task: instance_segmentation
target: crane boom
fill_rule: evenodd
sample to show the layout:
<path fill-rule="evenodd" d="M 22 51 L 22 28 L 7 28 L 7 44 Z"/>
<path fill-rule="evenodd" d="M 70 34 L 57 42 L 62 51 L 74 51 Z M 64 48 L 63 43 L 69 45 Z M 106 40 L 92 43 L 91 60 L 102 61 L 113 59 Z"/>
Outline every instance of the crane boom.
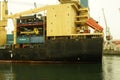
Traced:
<path fill-rule="evenodd" d="M 102 8 L 103 15 L 105 23 L 106 28 L 107 30 L 108 24 L 107 26 L 107 21 L 105 15 L 104 9 Z"/>
<path fill-rule="evenodd" d="M 102 7 L 102 9 L 104 20 L 106 27 L 106 33 L 105 31 L 106 35 L 105 39 L 106 37 L 106 42 L 104 46 L 105 51 L 106 50 L 110 50 L 113 49 L 112 36 L 110 32 L 110 30 L 107 24 L 107 21 L 105 15 L 104 9 Z"/>
<path fill-rule="evenodd" d="M 102 7 L 102 9 L 104 20 L 106 27 L 106 40 L 111 40 L 112 38 L 109 27 L 108 28 L 107 21 L 105 15 L 104 9 Z"/>
<path fill-rule="evenodd" d="M 8 19 L 9 18 L 17 18 L 24 15 L 28 15 L 31 14 L 36 13 L 47 10 L 48 7 L 51 7 L 49 6 L 45 6 L 37 8 L 36 8 L 29 10 L 17 13 L 10 15 L 9 14 L 6 18 Z"/>

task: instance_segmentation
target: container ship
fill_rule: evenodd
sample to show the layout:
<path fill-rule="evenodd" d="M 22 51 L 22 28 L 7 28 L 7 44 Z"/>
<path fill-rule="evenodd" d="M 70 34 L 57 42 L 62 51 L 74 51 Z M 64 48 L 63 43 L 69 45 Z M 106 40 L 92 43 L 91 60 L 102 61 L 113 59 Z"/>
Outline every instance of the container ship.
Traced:
<path fill-rule="evenodd" d="M 0 24 L 0 33 L 1 37 L 0 46 L 1 44 L 0 53 L 0 60 L 4 60 L 29 61 L 56 61 L 85 62 L 101 62 L 102 60 L 103 39 L 103 29 L 94 19 L 89 16 L 89 11 L 88 7 L 84 7 L 81 3 L 85 1 L 84 0 L 78 1 L 80 0 L 59 0 L 60 4 L 54 5 L 43 6 L 43 7 L 33 9 L 26 11 L 8 15 L 7 10 L 7 1 L 5 0 L 0 5 L 4 5 L 2 9 Z M 10 19 L 9 18 L 13 19 L 14 27 L 14 31 L 10 34 L 6 34 L 5 26 L 7 25 L 7 19 Z M 91 29 L 95 30 L 92 32 L 89 30 Z"/>

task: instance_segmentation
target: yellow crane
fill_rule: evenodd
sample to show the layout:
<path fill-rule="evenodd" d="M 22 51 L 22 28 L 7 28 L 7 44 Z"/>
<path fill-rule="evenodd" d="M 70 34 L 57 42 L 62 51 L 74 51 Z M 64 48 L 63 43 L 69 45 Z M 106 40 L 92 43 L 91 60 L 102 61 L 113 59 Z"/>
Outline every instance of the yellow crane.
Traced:
<path fill-rule="evenodd" d="M 50 5 L 45 6 L 41 7 L 38 7 L 37 9 L 37 7 L 33 9 L 21 12 L 9 15 L 8 14 L 8 13 L 4 13 L 7 11 L 8 12 L 7 3 L 9 3 L 5 0 L 4 1 L 0 3 L 3 4 L 0 6 L 3 6 L 1 10 L 1 12 L 2 16 L 1 14 L 2 19 L 0 21 L 0 26 L 4 26 L 4 29 L 7 24 L 7 19 L 11 18 L 12 20 L 13 18 L 14 28 L 14 44 L 16 44 L 16 35 L 17 37 L 16 32 L 16 18 L 20 18 L 19 17 L 31 14 L 34 14 L 42 11 L 46 11 L 46 10 L 50 12 L 51 12 L 51 9 L 55 7 L 57 8 L 55 10 L 57 11 L 53 11 L 56 12 L 57 15 L 58 13 L 58 15 L 62 13 L 59 13 L 59 8 L 60 8 L 63 6 L 56 7 L 58 6 Z M 63 11 L 66 11 L 66 7 L 68 7 L 72 5 L 73 6 L 77 9 L 79 8 L 77 7 L 79 4 L 78 5 L 79 1 L 80 0 L 61 0 L 59 1 L 63 4 L 66 3 L 70 3 L 72 4 L 64 5 L 63 8 L 63 10 L 65 6 L 65 10 Z M 6 40 L 6 39 L 5 35 L 6 37 L 6 33 L 4 33 L 4 37 L 1 38 L 5 40 L 2 40 L 5 42 L 3 43 L 4 42 L 0 42 L 0 46 L 2 43 L 4 45 L 5 44 Z M 47 17 L 48 16 L 50 16 L 51 21 L 52 20 L 54 20 L 52 17 L 52 16 L 49 15 L 54 14 L 52 13 L 54 12 L 50 13 L 47 13 Z M 58 19 L 58 23 L 55 23 L 58 24 L 59 23 L 60 25 L 59 21 L 60 23 L 60 19 L 58 17 L 57 21 Z M 67 31 L 64 31 L 64 35 L 65 33 Z M 55 33 L 58 31 L 53 32 Z M 75 17 L 75 16 L 76 15 L 72 16 Z M 51 29 L 47 30 L 50 31 L 50 30 Z M 65 14 L 64 16 L 66 16 Z M 48 22 L 47 24 L 49 24 Z M 67 23 L 66 25 L 68 25 Z M 73 23 L 72 25 L 74 25 Z M 55 26 L 57 25 L 53 25 Z M 1 31 L 3 31 L 2 29 Z M 4 32 L 6 32 L 5 30 Z"/>
<path fill-rule="evenodd" d="M 8 3 L 6 0 L 2 1 L 0 3 L 0 45 L 2 45 L 6 44 L 6 29 L 5 28 L 7 24 L 7 18 L 6 17 L 8 14 L 7 2 Z"/>
<path fill-rule="evenodd" d="M 17 38 L 16 31 L 17 31 L 16 28 L 16 18 L 18 18 L 22 16 L 30 15 L 31 14 L 35 14 L 43 11 L 46 12 L 47 12 L 46 15 L 47 19 L 46 23 L 47 27 L 46 29 L 47 33 L 46 31 L 46 36 L 50 38 L 56 38 L 61 36 L 68 37 L 68 36 L 72 38 L 73 36 L 77 37 L 75 36 L 82 36 L 87 35 L 94 36 L 95 35 L 99 36 L 103 36 L 103 35 L 102 31 L 101 33 L 97 33 L 91 34 L 89 32 L 88 25 L 86 25 L 86 23 L 89 17 L 88 14 L 88 9 L 81 7 L 79 0 L 59 0 L 61 4 L 57 5 L 49 5 L 41 7 L 37 7 L 33 9 L 17 13 L 10 15 L 8 15 L 7 1 L 5 0 L 2 2 L 1 3 L 1 10 L 0 17 L 1 15 L 0 24 L 0 28 L 1 26 L 0 30 L 5 32 L 4 33 L 4 37 L 5 38 L 2 38 L 4 42 L 0 42 L 0 44 L 4 45 L 6 41 L 6 34 L 5 27 L 7 24 L 7 19 L 12 18 L 14 23 L 14 44 L 16 44 L 16 36 Z M 95 24 L 96 27 L 97 26 L 98 26 L 95 22 L 91 21 L 94 22 L 90 24 Z M 85 34 L 80 34 L 81 32 Z M 2 36 L 3 34 L 1 35 L 0 33 L 0 36 Z M 94 25 L 90 25 L 93 26 L 95 26 Z M 3 29 L 5 30 L 2 30 Z"/>

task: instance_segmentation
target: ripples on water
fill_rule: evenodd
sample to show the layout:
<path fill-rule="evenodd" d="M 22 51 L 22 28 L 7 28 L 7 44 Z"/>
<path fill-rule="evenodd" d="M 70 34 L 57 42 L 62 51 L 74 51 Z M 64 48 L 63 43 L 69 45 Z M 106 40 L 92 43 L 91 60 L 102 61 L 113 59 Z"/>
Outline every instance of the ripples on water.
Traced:
<path fill-rule="evenodd" d="M 115 56 L 104 56 L 103 59 L 103 63 L 101 64 L 90 63 L 72 64 L 21 64 L 3 63 L 0 64 L 0 80 L 120 80 L 120 55 L 119 57 Z"/>
<path fill-rule="evenodd" d="M 103 80 L 120 80 L 120 56 L 104 56 L 103 59 L 102 68 L 103 74 L 102 72 L 103 77 Z"/>

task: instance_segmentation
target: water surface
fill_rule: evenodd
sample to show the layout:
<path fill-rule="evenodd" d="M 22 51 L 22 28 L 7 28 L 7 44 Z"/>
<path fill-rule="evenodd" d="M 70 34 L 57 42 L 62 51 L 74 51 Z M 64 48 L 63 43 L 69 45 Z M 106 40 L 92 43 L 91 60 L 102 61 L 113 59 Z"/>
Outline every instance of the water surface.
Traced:
<path fill-rule="evenodd" d="M 120 80 L 120 57 L 114 56 L 103 56 L 103 63 L 88 63 L 72 64 L 29 64 L 11 63 L 1 63 L 0 66 L 0 80 Z"/>

